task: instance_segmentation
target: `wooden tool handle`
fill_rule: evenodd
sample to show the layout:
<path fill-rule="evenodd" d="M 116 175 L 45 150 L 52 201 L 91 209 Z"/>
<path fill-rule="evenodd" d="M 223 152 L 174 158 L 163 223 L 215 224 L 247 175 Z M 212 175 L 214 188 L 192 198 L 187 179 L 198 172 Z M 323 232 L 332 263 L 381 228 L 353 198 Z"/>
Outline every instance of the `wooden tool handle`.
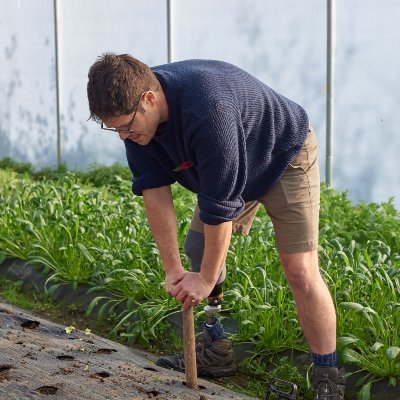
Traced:
<path fill-rule="evenodd" d="M 194 322 L 193 305 L 183 312 L 183 326 L 184 348 L 184 358 L 186 381 L 186 387 L 193 389 L 197 389 L 198 387 L 197 375 L 196 360 L 195 341 L 194 326 Z"/>

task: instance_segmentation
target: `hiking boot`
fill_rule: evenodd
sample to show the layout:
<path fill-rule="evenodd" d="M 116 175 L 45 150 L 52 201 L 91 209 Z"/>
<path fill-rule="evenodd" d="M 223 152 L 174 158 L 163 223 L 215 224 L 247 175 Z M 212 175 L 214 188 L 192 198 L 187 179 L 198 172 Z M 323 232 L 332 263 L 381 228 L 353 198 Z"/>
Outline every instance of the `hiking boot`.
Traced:
<path fill-rule="evenodd" d="M 335 367 L 329 367 L 313 366 L 311 373 L 311 382 L 315 392 L 314 400 L 344 400 L 345 387 L 345 383 L 344 368 L 339 369 Z"/>
<path fill-rule="evenodd" d="M 210 335 L 205 331 L 196 338 L 196 363 L 198 376 L 202 377 L 213 378 L 224 377 L 233 375 L 236 371 L 235 355 L 232 347 L 232 343 L 230 339 L 226 338 L 217 339 L 213 341 Z M 158 366 L 171 369 L 182 372 L 185 372 L 184 359 L 184 354 L 182 352 L 172 355 L 160 357 L 157 361 Z"/>

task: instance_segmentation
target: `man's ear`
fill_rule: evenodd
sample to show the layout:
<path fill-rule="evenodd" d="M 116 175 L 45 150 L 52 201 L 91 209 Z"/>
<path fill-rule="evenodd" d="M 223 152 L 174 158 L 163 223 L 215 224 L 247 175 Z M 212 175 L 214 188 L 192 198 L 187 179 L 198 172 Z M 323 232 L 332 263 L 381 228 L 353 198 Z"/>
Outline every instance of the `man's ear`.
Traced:
<path fill-rule="evenodd" d="M 143 99 L 146 103 L 151 103 L 149 104 L 154 105 L 156 100 L 156 96 L 154 92 L 152 91 L 148 91 L 146 92 L 145 93 Z"/>

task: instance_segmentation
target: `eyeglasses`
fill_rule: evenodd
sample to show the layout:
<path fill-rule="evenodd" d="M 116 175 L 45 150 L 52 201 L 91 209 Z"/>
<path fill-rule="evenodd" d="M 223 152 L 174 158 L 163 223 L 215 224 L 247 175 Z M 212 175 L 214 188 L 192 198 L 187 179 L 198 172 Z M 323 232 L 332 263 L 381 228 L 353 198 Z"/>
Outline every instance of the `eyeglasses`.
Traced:
<path fill-rule="evenodd" d="M 114 132 L 121 133 L 121 132 L 128 133 L 132 133 L 134 132 L 131 128 L 135 118 L 138 108 L 143 96 L 146 92 L 143 92 L 140 96 L 138 101 L 135 107 L 132 119 L 131 120 L 127 126 L 126 128 L 105 128 L 103 125 L 103 121 L 101 124 L 101 129 Z"/>

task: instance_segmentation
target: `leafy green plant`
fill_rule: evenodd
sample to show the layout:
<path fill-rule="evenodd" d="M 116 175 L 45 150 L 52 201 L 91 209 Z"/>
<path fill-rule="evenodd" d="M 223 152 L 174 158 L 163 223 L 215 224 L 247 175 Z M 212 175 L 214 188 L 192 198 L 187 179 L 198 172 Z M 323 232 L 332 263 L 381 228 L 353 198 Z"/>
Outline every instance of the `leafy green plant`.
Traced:
<path fill-rule="evenodd" d="M 389 378 L 389 384 L 395 386 L 400 376 L 400 347 L 398 346 L 400 337 L 399 323 L 400 317 L 400 303 L 394 304 L 387 304 L 388 312 L 383 316 L 379 315 L 376 311 L 369 307 L 358 303 L 344 302 L 338 306 L 351 314 L 352 322 L 355 326 L 354 333 L 340 337 L 338 342 L 343 362 L 356 365 L 361 370 L 368 371 L 370 374 L 357 383 L 363 385 L 360 391 L 363 399 L 369 399 L 370 390 L 373 383 L 380 379 L 385 378 Z M 360 329 L 364 325 L 364 329 Z"/>
<path fill-rule="evenodd" d="M 7 169 L 23 174 L 30 174 L 30 176 L 33 172 L 33 166 L 29 163 L 21 162 L 17 162 L 8 157 L 4 158 L 4 159 L 0 160 L 0 169 Z"/>
<path fill-rule="evenodd" d="M 347 197 L 347 192 L 338 192 L 331 188 L 327 188 L 323 183 L 321 190 L 320 229 L 320 237 L 324 239 L 336 239 L 343 245 L 349 243 L 353 240 L 358 243 L 363 244 L 372 239 L 381 241 L 393 249 L 398 253 L 400 248 L 400 220 L 399 211 L 395 209 L 393 198 L 390 198 L 387 202 L 377 203 L 371 203 L 361 202 L 353 205 Z"/>
<path fill-rule="evenodd" d="M 0 170 L 0 255 L 20 258 L 46 267 L 49 291 L 66 282 L 76 286 L 80 283 L 87 282 L 98 295 L 89 308 L 89 312 L 97 311 L 102 318 L 116 317 L 113 333 L 131 342 L 150 343 L 165 327 L 165 320 L 168 315 L 179 311 L 180 305 L 166 295 L 163 284 L 164 276 L 157 250 L 147 226 L 142 199 L 130 194 L 130 171 L 122 167 L 93 167 L 91 171 L 73 173 L 43 174 L 39 181 L 30 167 L 13 165 L 9 162 L 6 170 Z M 343 360 L 370 374 L 360 385 L 360 397 L 367 400 L 373 381 L 386 378 L 393 385 L 399 378 L 400 318 L 399 314 L 400 272 L 400 215 L 391 201 L 380 204 L 365 203 L 351 204 L 346 195 L 323 187 L 321 201 L 320 246 L 320 264 L 322 273 L 332 292 L 338 314 L 339 352 Z M 304 340 L 296 315 L 295 305 L 281 268 L 272 225 L 264 210 L 260 210 L 249 236 L 234 235 L 227 256 L 228 273 L 225 288 L 224 315 L 238 322 L 238 332 L 232 337 L 238 341 L 249 341 L 255 344 L 257 355 L 264 358 L 288 349 L 305 349 Z M 197 199 L 194 195 L 173 184 L 174 201 L 178 220 L 179 241 L 182 246 Z M 183 256 L 184 264 L 188 267 L 188 260 Z"/>

